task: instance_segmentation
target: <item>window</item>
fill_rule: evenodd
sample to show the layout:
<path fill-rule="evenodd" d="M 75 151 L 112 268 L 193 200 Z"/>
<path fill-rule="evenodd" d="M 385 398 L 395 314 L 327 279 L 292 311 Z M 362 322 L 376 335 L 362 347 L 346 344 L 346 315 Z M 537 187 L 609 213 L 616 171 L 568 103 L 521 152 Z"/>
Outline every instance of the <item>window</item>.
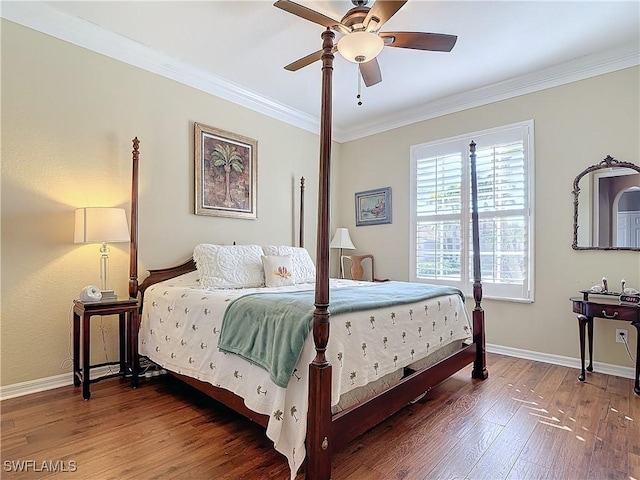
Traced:
<path fill-rule="evenodd" d="M 479 217 L 481 273 L 484 297 L 533 302 L 533 178 L 534 174 L 533 139 L 533 120 L 521 123 L 411 147 L 412 174 L 411 185 L 411 282 L 442 283 L 457 286 L 467 294 L 472 293 L 473 269 L 470 162 L 469 145 L 473 140 L 476 144 L 476 163 L 478 186 L 478 213 Z"/>

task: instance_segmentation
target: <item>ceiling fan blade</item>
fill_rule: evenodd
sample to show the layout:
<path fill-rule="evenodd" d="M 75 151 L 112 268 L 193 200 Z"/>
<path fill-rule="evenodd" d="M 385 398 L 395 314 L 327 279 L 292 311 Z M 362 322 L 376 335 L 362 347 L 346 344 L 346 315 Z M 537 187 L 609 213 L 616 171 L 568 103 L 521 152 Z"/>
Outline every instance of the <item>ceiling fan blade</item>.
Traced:
<path fill-rule="evenodd" d="M 363 23 L 366 27 L 367 31 L 376 31 L 394 15 L 408 0 L 394 1 L 396 0 L 377 0 L 370 9 Z M 378 19 L 371 24 L 372 18 Z"/>
<path fill-rule="evenodd" d="M 296 71 L 321 59 L 323 53 L 323 49 L 318 51 L 299 59 L 299 60 L 295 61 L 290 64 L 285 66 L 285 70 L 292 71 Z"/>
<path fill-rule="evenodd" d="M 380 69 L 379 64 L 376 58 L 369 61 L 359 64 L 359 68 L 364 82 L 367 87 L 369 87 L 381 82 L 382 78 Z"/>
<path fill-rule="evenodd" d="M 378 35 L 383 39 L 385 46 L 423 50 L 450 52 L 454 46 L 457 40 L 457 36 L 453 35 L 416 32 L 382 32 Z"/>
<path fill-rule="evenodd" d="M 287 71 L 296 71 L 321 59 L 323 54 L 323 50 L 319 50 L 300 59 L 284 67 Z M 332 53 L 335 53 L 337 50 L 337 46 L 334 46 Z"/>
<path fill-rule="evenodd" d="M 350 33 L 351 29 L 342 24 L 340 21 L 333 19 L 320 13 L 294 2 L 287 0 L 279 0 L 274 3 L 274 6 L 288 12 L 315 23 L 341 32 L 345 34 Z"/>

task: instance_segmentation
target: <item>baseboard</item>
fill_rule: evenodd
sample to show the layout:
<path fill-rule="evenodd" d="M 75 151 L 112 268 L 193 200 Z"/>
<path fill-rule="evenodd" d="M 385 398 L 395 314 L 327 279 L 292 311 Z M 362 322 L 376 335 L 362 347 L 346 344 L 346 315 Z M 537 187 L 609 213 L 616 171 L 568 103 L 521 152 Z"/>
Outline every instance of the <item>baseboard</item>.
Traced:
<path fill-rule="evenodd" d="M 520 349 L 491 344 L 486 344 L 486 351 L 490 353 L 494 353 L 547 363 L 573 368 L 580 369 L 580 359 Z M 627 367 L 598 362 L 593 362 L 594 371 L 600 373 L 626 378 L 635 379 L 635 369 L 631 367 Z"/>
<path fill-rule="evenodd" d="M 50 377 L 24 382 L 6 386 L 0 387 L 0 401 L 62 387 L 73 385 L 73 374 L 70 372 Z M 91 379 L 96 378 L 117 371 L 118 365 L 112 367 L 107 366 L 91 368 Z"/>
<path fill-rule="evenodd" d="M 0 387 L 0 401 L 57 388 L 72 385 L 73 381 L 71 372 L 41 379 Z M 499 354 L 579 369 L 580 365 L 580 359 L 562 356 L 491 344 L 486 344 L 486 352 Z M 597 372 L 625 378 L 635 379 L 635 373 L 634 368 L 602 363 L 594 361 L 594 370 Z M 109 366 L 92 369 L 92 379 L 110 373 Z"/>

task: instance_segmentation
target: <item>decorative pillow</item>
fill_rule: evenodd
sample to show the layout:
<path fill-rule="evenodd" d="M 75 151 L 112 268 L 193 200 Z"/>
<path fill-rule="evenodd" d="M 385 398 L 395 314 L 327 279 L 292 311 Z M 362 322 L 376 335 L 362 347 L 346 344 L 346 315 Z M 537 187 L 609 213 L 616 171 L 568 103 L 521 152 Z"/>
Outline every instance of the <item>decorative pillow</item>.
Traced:
<path fill-rule="evenodd" d="M 266 256 L 262 256 L 262 262 L 264 267 L 265 279 L 265 283 L 267 287 L 274 287 L 291 285 L 295 285 L 295 278 L 293 272 L 291 256 L 287 255 L 280 256 L 276 255 L 270 255 Z"/>
<path fill-rule="evenodd" d="M 264 275 L 261 258 L 263 254 L 262 248 L 257 245 L 225 245 L 199 244 L 194 249 L 193 255 L 200 278 L 200 282 L 203 288 L 238 288 L 259 287 L 264 285 Z"/>
<path fill-rule="evenodd" d="M 295 283 L 310 283 L 315 282 L 316 270 L 315 266 L 309 254 L 306 249 L 300 247 L 267 245 L 263 247 L 265 255 L 287 255 L 291 257 L 293 273 Z"/>

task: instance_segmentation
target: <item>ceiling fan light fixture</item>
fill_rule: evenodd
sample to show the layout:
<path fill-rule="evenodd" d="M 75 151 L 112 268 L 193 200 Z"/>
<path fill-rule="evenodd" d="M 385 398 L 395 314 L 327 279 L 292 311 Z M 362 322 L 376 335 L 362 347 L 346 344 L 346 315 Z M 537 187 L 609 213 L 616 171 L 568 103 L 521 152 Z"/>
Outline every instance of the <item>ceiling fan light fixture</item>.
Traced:
<path fill-rule="evenodd" d="M 384 46 L 384 41 L 377 34 L 363 31 L 359 32 L 354 32 L 344 36 L 338 42 L 337 48 L 341 55 L 346 59 L 354 63 L 360 63 L 367 62 L 374 59 L 382 50 Z"/>

